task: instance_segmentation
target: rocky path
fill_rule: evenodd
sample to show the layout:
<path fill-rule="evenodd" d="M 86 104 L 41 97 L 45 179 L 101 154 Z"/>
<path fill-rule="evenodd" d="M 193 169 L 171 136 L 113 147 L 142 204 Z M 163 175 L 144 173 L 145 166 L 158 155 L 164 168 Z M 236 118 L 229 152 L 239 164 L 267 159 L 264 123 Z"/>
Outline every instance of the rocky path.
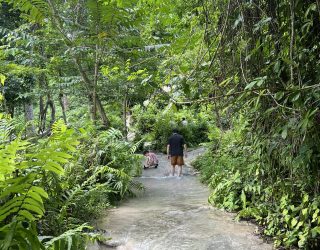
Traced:
<path fill-rule="evenodd" d="M 205 185 L 201 184 L 189 163 L 204 151 L 202 148 L 189 152 L 189 156 L 186 161 L 187 166 L 183 170 L 184 177 L 180 178 L 167 176 L 169 171 L 169 163 L 165 156 L 161 154 L 158 155 L 160 162 L 158 169 L 151 169 L 143 170 L 142 176 L 138 180 L 145 185 L 146 190 L 140 193 L 137 197 L 124 202 L 120 207 L 112 209 L 104 218 L 97 222 L 99 228 L 104 229 L 109 233 L 105 236 L 113 238 L 106 245 L 98 244 L 88 248 L 94 250 L 112 249 L 143 250 L 203 250 L 207 249 L 218 250 L 222 249 L 247 250 L 251 249 L 262 250 L 272 249 L 272 246 L 263 242 L 259 237 L 255 235 L 256 227 L 245 222 L 235 222 L 233 219 L 234 215 L 221 211 L 210 206 L 207 202 L 209 191 Z"/>

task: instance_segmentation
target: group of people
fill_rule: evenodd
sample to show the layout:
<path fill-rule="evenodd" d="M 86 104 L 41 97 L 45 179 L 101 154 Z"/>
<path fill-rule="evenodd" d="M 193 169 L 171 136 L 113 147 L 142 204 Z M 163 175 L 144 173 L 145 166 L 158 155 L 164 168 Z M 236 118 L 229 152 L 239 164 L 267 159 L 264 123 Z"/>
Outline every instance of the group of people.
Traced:
<path fill-rule="evenodd" d="M 178 167 L 178 177 L 182 176 L 182 167 L 184 164 L 184 157 L 187 157 L 187 147 L 184 139 L 182 135 L 179 134 L 177 129 L 173 129 L 173 134 L 169 137 L 167 145 L 167 156 L 169 161 L 170 159 L 171 163 L 171 175 L 174 176 L 175 174 L 175 169 L 177 165 Z M 156 158 L 158 157 L 153 153 L 149 151 L 144 151 L 144 155 L 147 159 L 145 164 L 143 169 L 152 168 L 152 167 L 157 168 L 160 161 Z"/>

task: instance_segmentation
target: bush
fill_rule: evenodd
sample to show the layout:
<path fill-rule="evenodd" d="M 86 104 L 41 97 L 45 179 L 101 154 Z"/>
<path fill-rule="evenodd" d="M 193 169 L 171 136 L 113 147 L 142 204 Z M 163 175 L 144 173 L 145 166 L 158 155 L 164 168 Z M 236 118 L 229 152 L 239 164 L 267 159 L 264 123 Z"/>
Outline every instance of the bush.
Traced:
<path fill-rule="evenodd" d="M 55 123 L 52 128 L 52 134 L 49 138 L 33 139 L 33 144 L 19 136 L 10 141 L 10 131 L 14 129 L 14 124 L 0 116 L 0 134 L 2 141 L 0 148 L 0 162 L 6 163 L 6 168 L 0 168 L 0 192 L 1 196 L 0 205 L 1 216 L 0 227 L 0 249 L 7 249 L 15 248 L 24 249 L 38 249 L 49 248 L 53 245 L 60 246 L 63 250 L 65 245 L 71 243 L 73 247 L 84 249 L 87 239 L 96 239 L 97 235 L 87 232 L 91 229 L 86 223 L 95 218 L 108 206 L 132 194 L 133 190 L 142 187 L 132 180 L 132 176 L 137 175 L 140 169 L 141 156 L 134 154 L 137 147 L 125 141 L 120 131 L 113 129 L 99 133 L 89 125 L 89 130 L 81 129 L 77 130 L 68 128 L 61 120 Z M 44 239 L 43 243 L 40 238 Z"/>
<path fill-rule="evenodd" d="M 246 123 L 241 117 L 234 125 L 232 130 L 224 131 L 218 144 L 210 142 L 208 151 L 202 156 L 195 161 L 194 166 L 201 171 L 201 177 L 204 182 L 208 183 L 212 190 L 208 201 L 215 206 L 238 212 L 237 219 L 253 219 L 261 225 L 261 229 L 264 234 L 274 238 L 276 247 L 283 246 L 287 248 L 294 246 L 306 249 L 315 249 L 319 246 L 320 228 L 320 221 L 319 217 L 320 209 L 320 196 L 306 192 L 308 187 L 302 179 L 297 175 L 294 183 L 288 178 L 281 177 L 281 173 L 287 175 L 283 168 L 282 172 L 277 172 L 276 168 L 269 165 L 270 161 L 264 163 L 260 147 L 267 141 L 251 141 L 253 135 L 248 132 Z M 216 129 L 212 128 L 210 130 L 216 135 Z M 298 154 L 295 159 L 298 160 L 301 156 Z M 278 150 L 284 151 L 285 147 Z"/>
<path fill-rule="evenodd" d="M 203 112 L 197 113 L 190 109 L 183 109 L 179 110 L 173 105 L 168 105 L 165 109 L 159 110 L 157 106 L 151 103 L 146 108 L 139 105 L 136 106 L 132 109 L 134 122 L 135 124 L 136 140 L 139 140 L 143 138 L 150 141 L 151 145 L 149 149 L 158 150 L 162 152 L 166 152 L 166 148 L 167 142 L 174 128 L 178 128 L 179 131 L 184 137 L 188 147 L 194 147 L 200 144 L 200 143 L 208 141 L 208 117 Z M 183 125 L 181 122 L 183 117 L 188 121 L 187 125 Z"/>

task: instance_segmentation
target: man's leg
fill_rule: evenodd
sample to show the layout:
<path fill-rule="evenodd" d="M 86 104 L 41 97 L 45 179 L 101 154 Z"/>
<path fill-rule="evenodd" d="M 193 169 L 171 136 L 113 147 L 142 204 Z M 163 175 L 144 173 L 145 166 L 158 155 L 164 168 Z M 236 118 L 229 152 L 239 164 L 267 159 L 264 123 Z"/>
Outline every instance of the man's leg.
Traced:
<path fill-rule="evenodd" d="M 177 164 L 179 167 L 178 175 L 179 177 L 182 176 L 182 166 L 184 165 L 184 161 L 183 156 L 178 156 L 177 160 Z"/>
<path fill-rule="evenodd" d="M 175 174 L 175 167 L 177 164 L 177 156 L 171 156 L 171 162 L 172 170 L 171 175 L 174 176 Z"/>
<path fill-rule="evenodd" d="M 183 176 L 182 175 L 182 165 L 177 166 L 179 167 L 178 174 L 179 177 Z"/>
<path fill-rule="evenodd" d="M 172 171 L 171 175 L 174 176 L 175 174 L 175 165 L 172 165 Z"/>

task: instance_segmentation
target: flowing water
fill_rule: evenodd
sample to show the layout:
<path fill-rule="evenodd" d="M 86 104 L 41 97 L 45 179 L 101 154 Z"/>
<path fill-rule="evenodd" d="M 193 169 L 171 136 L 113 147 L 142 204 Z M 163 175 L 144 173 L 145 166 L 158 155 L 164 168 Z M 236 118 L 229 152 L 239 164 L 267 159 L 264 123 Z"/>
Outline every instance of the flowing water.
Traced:
<path fill-rule="evenodd" d="M 177 250 L 232 249 L 239 250 L 258 249 L 256 250 L 272 249 L 271 245 L 265 243 L 255 234 L 256 228 L 255 226 L 245 222 L 235 222 L 233 219 L 234 215 L 214 208 L 207 203 L 209 192 L 208 188 L 200 182 L 194 171 L 190 166 L 190 162 L 198 155 L 203 152 L 203 149 L 198 149 L 189 153 L 189 157 L 185 160 L 187 165 L 183 170 L 184 177 L 169 177 L 169 162 L 164 155 L 158 155 L 160 162 L 158 169 L 151 169 L 143 170 L 142 176 L 138 180 L 144 184 L 146 191 L 139 193 L 137 197 L 130 199 L 122 204 L 118 207 L 108 211 L 108 214 L 97 223 L 98 228 L 106 230 L 106 236 L 112 238 L 104 244 L 96 244 L 88 249 L 95 250 L 113 249 L 140 250 Z"/>

